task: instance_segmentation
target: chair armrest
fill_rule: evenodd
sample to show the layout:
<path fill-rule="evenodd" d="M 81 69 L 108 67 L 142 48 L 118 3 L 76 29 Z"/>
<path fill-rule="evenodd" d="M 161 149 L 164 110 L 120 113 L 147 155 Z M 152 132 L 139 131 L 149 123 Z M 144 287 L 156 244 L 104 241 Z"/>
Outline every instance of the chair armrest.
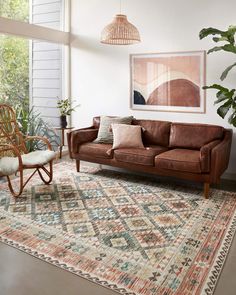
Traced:
<path fill-rule="evenodd" d="M 92 127 L 88 128 L 85 128 L 79 129 L 72 131 L 67 134 L 69 151 L 70 157 L 72 158 L 74 154 L 78 153 L 79 147 L 82 144 L 87 142 L 91 142 L 97 138 L 98 131 L 99 130 Z"/>
<path fill-rule="evenodd" d="M 38 136 L 27 136 L 26 138 L 25 136 L 25 141 L 36 140 L 40 141 L 40 140 L 44 142 L 47 146 L 49 150 L 53 150 L 52 149 L 51 145 L 48 139 L 44 137 Z"/>
<path fill-rule="evenodd" d="M 212 149 L 211 156 L 211 167 L 210 174 L 211 182 L 213 183 L 217 183 L 220 181 L 220 177 L 227 168 L 228 166 L 230 155 L 232 139 L 232 135 L 233 133 L 231 129 L 226 129 L 224 139 L 217 145 Z"/>
<path fill-rule="evenodd" d="M 215 140 L 201 147 L 200 152 L 200 163 L 202 172 L 208 172 L 210 171 L 211 159 L 211 152 L 214 147 L 218 145 L 221 141 L 219 140 Z"/>

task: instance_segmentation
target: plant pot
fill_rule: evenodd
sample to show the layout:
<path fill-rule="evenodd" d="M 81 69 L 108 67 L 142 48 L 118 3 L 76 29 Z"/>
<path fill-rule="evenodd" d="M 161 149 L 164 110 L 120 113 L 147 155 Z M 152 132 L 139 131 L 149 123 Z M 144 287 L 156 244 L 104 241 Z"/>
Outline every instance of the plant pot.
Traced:
<path fill-rule="evenodd" d="M 67 126 L 67 117 L 65 115 L 61 115 L 63 116 L 60 116 L 60 120 L 61 128 L 66 128 Z"/>

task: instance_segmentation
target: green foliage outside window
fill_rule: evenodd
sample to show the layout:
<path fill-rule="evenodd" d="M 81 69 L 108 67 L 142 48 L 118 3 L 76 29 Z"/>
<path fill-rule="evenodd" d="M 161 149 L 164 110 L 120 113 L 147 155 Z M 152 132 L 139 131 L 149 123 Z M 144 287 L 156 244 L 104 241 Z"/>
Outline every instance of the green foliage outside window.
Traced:
<path fill-rule="evenodd" d="M 28 22 L 29 18 L 29 0 L 0 0 L 0 16 L 16 20 Z"/>
<path fill-rule="evenodd" d="M 14 37 L 6 36 L 0 36 L 0 65 L 1 63 L 0 72 L 0 102 L 9 104 L 13 106 L 23 101 L 28 105 L 29 97 L 29 56 L 28 41 L 23 39 Z"/>
<path fill-rule="evenodd" d="M 23 103 L 28 108 L 29 94 L 29 41 L 25 39 L 17 37 L 1 35 L 0 36 L 0 103 L 6 103 L 15 106 L 19 103 Z M 16 20 L 24 21 L 28 21 L 29 17 L 29 0 L 0 0 L 0 16 L 5 17 Z"/>

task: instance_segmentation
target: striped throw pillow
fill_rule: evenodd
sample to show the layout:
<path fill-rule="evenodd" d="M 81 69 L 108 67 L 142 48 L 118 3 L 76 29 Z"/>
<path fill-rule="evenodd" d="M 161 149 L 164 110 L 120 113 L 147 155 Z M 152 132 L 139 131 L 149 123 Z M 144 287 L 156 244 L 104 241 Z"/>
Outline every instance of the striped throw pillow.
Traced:
<path fill-rule="evenodd" d="M 97 138 L 93 141 L 96 143 L 108 143 L 112 144 L 113 142 L 113 134 L 111 128 L 111 124 L 115 124 L 113 123 L 120 124 L 124 124 L 131 125 L 133 118 L 133 116 L 121 117 L 117 117 L 101 116 L 99 129 Z"/>

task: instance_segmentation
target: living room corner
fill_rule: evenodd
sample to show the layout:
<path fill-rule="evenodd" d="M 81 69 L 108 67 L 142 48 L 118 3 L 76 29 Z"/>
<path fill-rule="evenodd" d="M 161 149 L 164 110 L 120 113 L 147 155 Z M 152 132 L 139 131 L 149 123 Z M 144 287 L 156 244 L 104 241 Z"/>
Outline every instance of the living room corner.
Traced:
<path fill-rule="evenodd" d="M 227 121 L 220 118 L 216 112 L 217 106 L 214 106 L 215 92 L 211 90 L 206 92 L 206 113 L 202 114 L 167 112 L 152 112 L 131 110 L 129 107 L 130 103 L 130 54 L 147 53 L 179 52 L 197 50 L 208 50 L 213 46 L 210 38 L 199 41 L 199 33 L 203 27 L 215 27 L 226 29 L 229 25 L 234 23 L 234 17 L 230 11 L 223 15 L 224 3 L 220 1 L 214 2 L 207 2 L 201 1 L 190 3 L 183 1 L 179 3 L 172 2 L 168 5 L 163 1 L 151 1 L 147 2 L 131 0 L 123 3 L 125 13 L 129 16 L 134 24 L 140 24 L 139 29 L 142 39 L 141 43 L 130 46 L 107 46 L 99 42 L 101 30 L 117 11 L 116 3 L 93 1 L 86 3 L 82 1 L 72 1 L 71 28 L 71 58 L 72 62 L 71 71 L 71 96 L 77 98 L 82 105 L 73 118 L 73 125 L 83 127 L 91 125 L 91 118 L 102 114 L 107 115 L 132 115 L 137 118 L 165 120 L 179 122 L 204 123 L 213 124 L 231 128 Z M 208 85 L 220 82 L 220 74 L 226 66 L 234 62 L 234 54 L 228 55 L 221 53 L 207 55 L 206 80 Z M 236 159 L 235 148 L 236 141 L 234 132 L 231 154 L 231 158 L 227 172 L 228 175 L 235 178 L 235 164 Z M 234 73 L 227 77 L 227 85 L 234 87 Z M 79 67 L 90 69 L 86 71 L 78 71 Z M 229 2 L 232 7 L 235 3 Z"/>

